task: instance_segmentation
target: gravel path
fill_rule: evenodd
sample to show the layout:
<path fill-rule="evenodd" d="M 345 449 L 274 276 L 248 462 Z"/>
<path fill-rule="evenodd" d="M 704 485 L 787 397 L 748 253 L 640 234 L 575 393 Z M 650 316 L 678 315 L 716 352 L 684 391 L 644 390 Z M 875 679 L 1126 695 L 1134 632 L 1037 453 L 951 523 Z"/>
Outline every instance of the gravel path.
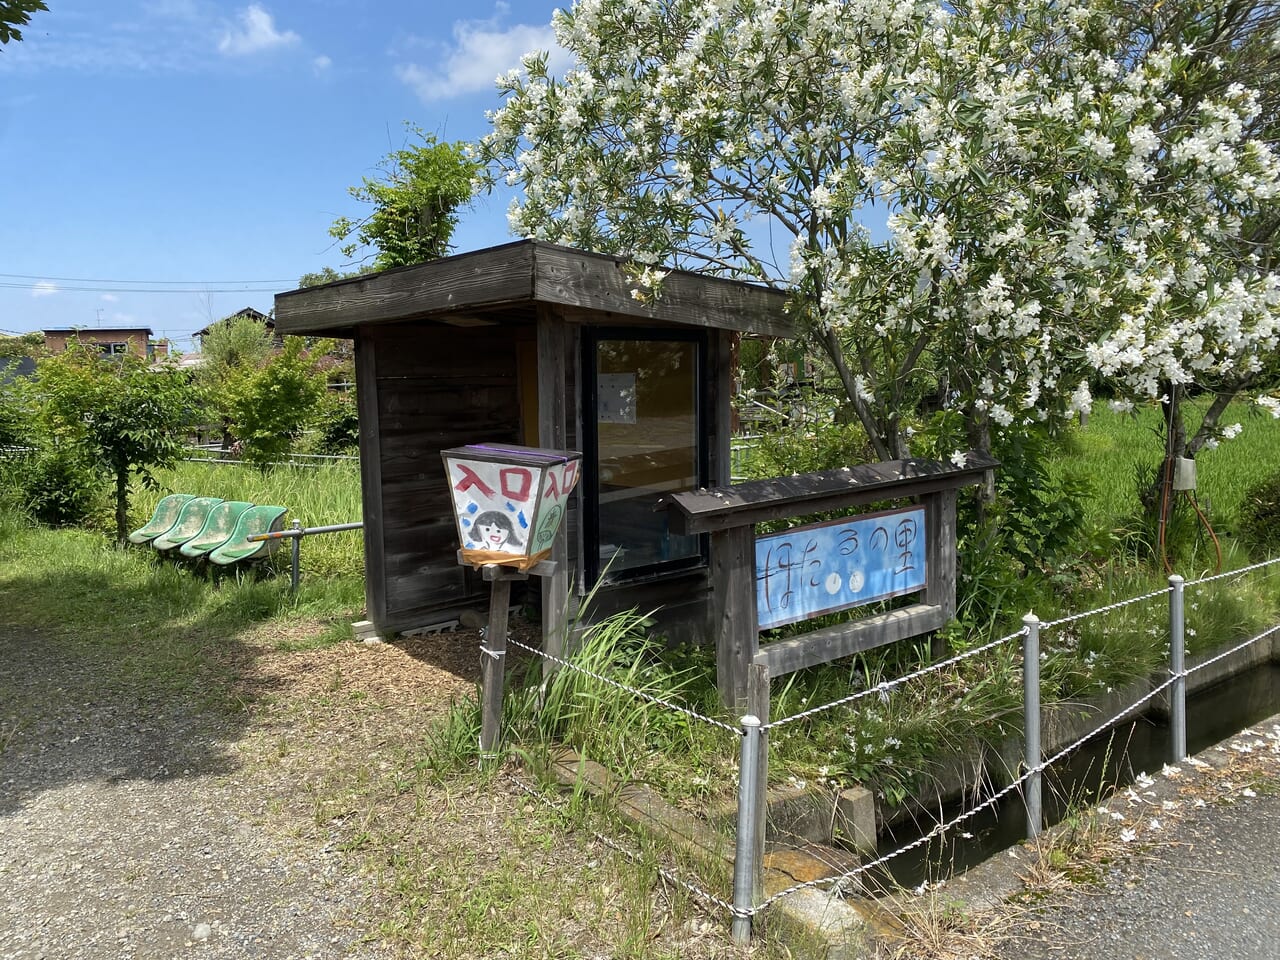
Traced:
<path fill-rule="evenodd" d="M 247 719 L 208 714 L 190 706 L 193 696 L 157 696 L 128 687 L 105 655 L 79 645 L 73 650 L 32 631 L 0 626 L 0 921 L 0 959 L 197 958 L 376 958 L 383 952 L 362 941 L 356 919 L 370 892 L 330 845 L 287 835 L 269 815 L 270 791 L 255 783 L 253 771 L 238 761 L 237 743 L 247 735 Z"/>

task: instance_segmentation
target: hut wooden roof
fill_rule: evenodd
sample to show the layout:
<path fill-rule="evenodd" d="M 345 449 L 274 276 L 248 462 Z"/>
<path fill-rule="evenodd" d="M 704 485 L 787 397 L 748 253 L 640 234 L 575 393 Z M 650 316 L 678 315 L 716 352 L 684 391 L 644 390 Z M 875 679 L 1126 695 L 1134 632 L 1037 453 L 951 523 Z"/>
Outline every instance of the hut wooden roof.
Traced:
<path fill-rule="evenodd" d="M 732 330 L 765 336 L 793 337 L 793 324 L 785 312 L 785 293 L 746 282 L 709 277 L 685 271 L 670 271 L 657 298 L 638 299 L 632 293 L 637 289 L 625 270 L 625 260 L 531 240 L 522 241 L 276 295 L 276 332 L 350 337 L 357 326 L 413 319 L 435 320 L 460 326 L 533 322 L 538 304 L 560 306 L 569 314 L 580 312 L 594 320 L 642 321 Z"/>

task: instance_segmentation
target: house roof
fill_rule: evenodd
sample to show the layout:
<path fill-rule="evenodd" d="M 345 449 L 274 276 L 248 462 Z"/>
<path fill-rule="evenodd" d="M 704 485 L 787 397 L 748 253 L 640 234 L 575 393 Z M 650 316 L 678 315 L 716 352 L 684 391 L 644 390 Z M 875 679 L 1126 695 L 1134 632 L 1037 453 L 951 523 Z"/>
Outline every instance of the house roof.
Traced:
<path fill-rule="evenodd" d="M 204 327 L 196 332 L 195 336 L 203 337 L 208 334 L 213 327 L 239 317 L 248 317 L 262 323 L 269 329 L 275 329 L 275 321 L 269 316 L 251 307 L 245 307 Z"/>
<path fill-rule="evenodd" d="M 71 326 L 67 327 L 54 327 L 41 329 L 43 334 L 74 334 L 90 336 L 99 336 L 107 334 L 130 333 L 145 333 L 149 339 L 152 334 L 152 328 L 145 326 L 126 326 L 104 327 Z"/>
<path fill-rule="evenodd" d="M 278 333 L 352 336 L 358 326 L 424 318 L 460 326 L 531 322 L 539 305 L 552 305 L 600 315 L 784 337 L 794 336 L 793 324 L 785 311 L 786 293 L 750 283 L 670 270 L 657 297 L 637 298 L 639 290 L 625 269 L 626 260 L 532 240 L 518 242 L 275 295 L 275 313 Z"/>
<path fill-rule="evenodd" d="M 187 353 L 179 355 L 168 355 L 157 360 L 151 365 L 151 369 L 165 369 L 174 368 L 182 370 L 193 370 L 203 365 L 209 359 L 201 353 Z"/>

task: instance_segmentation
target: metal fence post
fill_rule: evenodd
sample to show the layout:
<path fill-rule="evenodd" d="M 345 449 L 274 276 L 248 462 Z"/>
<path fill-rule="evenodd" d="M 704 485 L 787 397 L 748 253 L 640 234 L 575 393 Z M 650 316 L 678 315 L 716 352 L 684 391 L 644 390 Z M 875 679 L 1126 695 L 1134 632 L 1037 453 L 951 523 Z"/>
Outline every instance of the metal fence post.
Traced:
<path fill-rule="evenodd" d="M 296 534 L 291 538 L 291 591 L 296 593 L 299 587 L 300 577 L 300 548 L 302 524 L 300 520 L 293 520 L 291 525 Z"/>
<path fill-rule="evenodd" d="M 1025 786 L 1026 828 L 1028 839 L 1034 839 L 1040 834 L 1042 827 L 1042 773 L 1037 769 L 1041 762 L 1040 699 L 1040 636 L 1041 621 L 1032 612 L 1023 617 L 1025 630 L 1023 646 L 1024 711 L 1024 760 L 1028 776 Z"/>
<path fill-rule="evenodd" d="M 758 791 L 761 721 L 752 714 L 741 717 L 742 733 L 739 770 L 738 812 L 734 866 L 733 915 L 731 933 L 733 942 L 738 945 L 747 945 L 751 939 L 754 884 L 757 860 L 761 852 L 757 848 Z"/>
<path fill-rule="evenodd" d="M 1170 693 L 1170 715 L 1172 763 L 1180 763 L 1187 758 L 1186 705 L 1184 578 L 1175 574 L 1169 577 L 1170 588 L 1170 671 L 1172 682 Z"/>

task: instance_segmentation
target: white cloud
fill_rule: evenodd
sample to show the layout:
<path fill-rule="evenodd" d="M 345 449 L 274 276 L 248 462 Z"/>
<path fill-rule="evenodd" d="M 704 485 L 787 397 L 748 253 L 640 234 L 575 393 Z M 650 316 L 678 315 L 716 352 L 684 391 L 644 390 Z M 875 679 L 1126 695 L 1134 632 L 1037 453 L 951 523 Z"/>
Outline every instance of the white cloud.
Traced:
<path fill-rule="evenodd" d="M 521 56 L 532 51 L 549 51 L 549 67 L 554 73 L 565 69 L 571 62 L 570 55 L 557 45 L 552 26 L 520 24 L 500 30 L 494 20 L 476 21 L 456 21 L 453 26 L 453 42 L 436 61 L 439 66 L 402 65 L 395 70 L 398 78 L 413 90 L 422 101 L 431 102 L 470 93 L 493 91 L 496 77 L 520 65 Z M 499 5 L 498 13 L 505 13 L 505 5 Z"/>
<path fill-rule="evenodd" d="M 301 38 L 292 31 L 279 32 L 276 28 L 272 15 L 257 4 L 251 4 L 238 14 L 242 29 L 235 31 L 229 30 L 224 33 L 218 47 L 220 52 L 228 56 L 243 56 L 278 47 L 296 44 Z"/>
<path fill-rule="evenodd" d="M 119 298 L 115 294 L 109 293 L 102 294 L 100 300 L 111 303 L 117 302 Z"/>
<path fill-rule="evenodd" d="M 328 70 L 332 65 L 332 59 L 326 55 L 319 55 L 312 59 L 312 66 L 315 73 L 319 75 Z"/>
<path fill-rule="evenodd" d="M 38 281 L 33 286 L 30 294 L 34 297 L 43 297 L 53 295 L 59 292 L 59 288 L 54 282 L 48 281 Z"/>

